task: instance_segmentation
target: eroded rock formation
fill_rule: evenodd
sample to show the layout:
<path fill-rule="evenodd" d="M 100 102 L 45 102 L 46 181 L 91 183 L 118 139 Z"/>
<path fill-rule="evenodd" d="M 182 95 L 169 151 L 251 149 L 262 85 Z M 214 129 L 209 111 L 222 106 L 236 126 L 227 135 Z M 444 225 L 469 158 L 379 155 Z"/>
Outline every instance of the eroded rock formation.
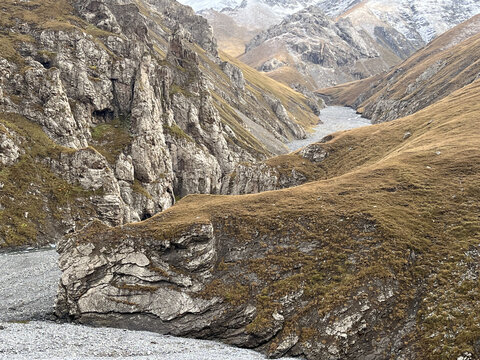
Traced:
<path fill-rule="evenodd" d="M 262 89 L 246 80 L 241 69 L 234 65 L 219 59 L 215 40 L 205 19 L 195 15 L 191 9 L 170 0 L 152 1 L 82 0 L 75 3 L 47 1 L 35 7 L 10 1 L 4 5 L 13 13 L 0 26 L 8 26 L 12 34 L 1 38 L 9 47 L 5 57 L 0 59 L 0 111 L 2 115 L 0 158 L 3 165 L 14 166 L 25 153 L 33 163 L 47 167 L 46 172 L 84 190 L 85 196 L 74 201 L 90 208 L 89 215 L 74 217 L 80 226 L 95 217 L 114 226 L 145 219 L 171 206 L 177 198 L 193 193 L 219 193 L 225 177 L 240 162 L 264 159 L 275 151 L 283 151 L 282 144 L 290 139 L 305 137 L 305 132 L 297 116 L 312 120 L 315 116 L 306 105 L 308 100 L 299 94 L 300 103 L 283 103 L 271 91 Z M 57 222 L 48 226 L 38 219 L 31 217 L 28 225 L 40 230 L 36 237 L 39 242 L 50 241 L 62 235 L 65 229 Z M 20 115 L 28 121 L 23 125 L 25 134 L 46 134 L 49 140 L 42 143 L 43 148 L 27 151 L 34 139 L 25 140 L 14 131 L 20 120 L 11 122 L 8 114 Z M 246 120 L 269 133 L 271 146 L 257 139 L 248 131 Z M 0 245 L 36 241 L 23 235 L 16 239 L 0 235 Z M 57 23 L 46 21 L 55 14 Z M 13 170 L 8 170 L 6 176 L 13 176 Z M 41 192 L 39 196 L 52 197 Z"/>

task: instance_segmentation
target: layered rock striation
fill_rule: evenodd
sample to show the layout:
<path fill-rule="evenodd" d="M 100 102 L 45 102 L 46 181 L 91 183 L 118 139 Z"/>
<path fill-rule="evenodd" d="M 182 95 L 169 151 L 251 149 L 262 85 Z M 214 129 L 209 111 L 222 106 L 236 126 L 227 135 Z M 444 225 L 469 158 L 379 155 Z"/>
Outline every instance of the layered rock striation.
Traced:
<path fill-rule="evenodd" d="M 290 85 L 302 84 L 314 89 L 333 85 L 367 77 L 387 69 L 398 62 L 404 54 L 396 53 L 363 30 L 353 26 L 350 20 L 341 18 L 337 22 L 330 18 L 317 6 L 312 6 L 287 17 L 280 23 L 262 32 L 252 39 L 246 46 L 245 53 L 240 59 L 245 62 L 257 68 L 268 72 L 272 77 L 281 79 L 283 75 Z M 301 75 L 295 78 L 286 74 L 294 72 Z M 408 48 L 406 56 L 415 50 Z M 390 33 L 390 37 L 398 36 Z"/>

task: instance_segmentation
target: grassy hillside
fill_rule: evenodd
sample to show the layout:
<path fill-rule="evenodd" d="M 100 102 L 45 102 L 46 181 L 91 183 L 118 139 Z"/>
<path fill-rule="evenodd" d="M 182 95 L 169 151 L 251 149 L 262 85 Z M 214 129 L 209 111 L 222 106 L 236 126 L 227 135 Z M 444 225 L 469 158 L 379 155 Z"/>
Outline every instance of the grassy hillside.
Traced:
<path fill-rule="evenodd" d="M 84 234 L 84 241 L 120 241 L 124 239 L 168 239 L 200 223 L 212 223 L 219 241 L 218 254 L 228 254 L 226 247 L 239 249 L 235 261 L 220 258 L 207 294 L 224 297 L 238 312 L 247 302 L 257 307 L 257 316 L 244 330 L 252 336 L 272 330 L 272 313 L 282 313 L 286 318 L 285 325 L 263 349 L 273 354 L 284 339 L 298 336 L 300 346 L 295 351 L 313 359 L 319 356 L 312 348 L 342 345 L 346 358 L 356 358 L 354 354 L 367 354 L 372 347 L 386 358 L 403 354 L 408 358 L 429 359 L 456 358 L 465 352 L 480 356 L 480 302 L 479 256 L 480 236 L 480 147 L 480 127 L 478 121 L 480 110 L 480 81 L 477 81 L 422 111 L 400 120 L 337 134 L 324 145 L 330 155 L 319 165 L 302 163 L 303 171 L 309 170 L 318 179 L 299 187 L 247 196 L 188 196 L 171 209 L 145 222 L 121 228 L 103 229 L 99 235 Z M 369 332 L 352 333 L 350 329 L 345 336 L 357 342 L 344 343 L 326 330 L 347 317 L 351 319 L 364 319 Z M 294 167 L 298 156 L 294 154 L 276 160 L 278 165 L 289 161 Z M 296 299 L 294 311 L 282 300 L 290 296 Z M 369 310 L 362 314 L 357 308 L 366 303 Z"/>
<path fill-rule="evenodd" d="M 54 173 L 48 164 L 51 159 L 57 160 L 63 154 L 72 154 L 73 150 L 59 146 L 49 139 L 39 126 L 16 114 L 0 112 L 0 135 L 4 135 L 8 138 L 17 137 L 21 139 L 22 147 L 22 153 L 16 163 L 10 166 L 5 166 L 0 163 L 0 223 L 0 248 L 52 242 L 68 222 L 66 209 L 73 208 L 73 216 L 84 219 L 92 216 L 95 212 L 88 199 L 96 193 L 82 189 L 78 184 L 70 184 Z"/>
<path fill-rule="evenodd" d="M 341 104 L 355 107 L 367 116 L 377 121 L 388 120 L 413 113 L 447 96 L 454 91 L 469 84 L 477 78 L 480 70 L 480 35 L 478 31 L 480 27 L 480 15 L 477 16 L 442 35 L 401 64 L 392 69 L 388 74 L 337 86 L 332 88 L 319 90 L 320 94 L 328 97 L 332 103 Z"/>
<path fill-rule="evenodd" d="M 223 52 L 220 52 L 220 56 L 222 60 L 227 61 L 239 67 L 242 71 L 248 83 L 248 90 L 251 90 L 256 96 L 260 97 L 262 93 L 268 93 L 272 94 L 281 101 L 291 116 L 300 124 L 304 127 L 307 128 L 317 125 L 319 120 L 317 116 L 313 114 L 308 105 L 309 99 L 304 95 L 294 90 L 288 86 L 277 81 Z"/>

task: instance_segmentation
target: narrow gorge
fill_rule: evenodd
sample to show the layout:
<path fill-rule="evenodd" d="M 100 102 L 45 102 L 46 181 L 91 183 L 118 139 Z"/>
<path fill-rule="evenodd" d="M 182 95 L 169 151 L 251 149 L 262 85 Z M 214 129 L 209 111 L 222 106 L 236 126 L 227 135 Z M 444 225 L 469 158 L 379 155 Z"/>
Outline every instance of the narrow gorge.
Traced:
<path fill-rule="evenodd" d="M 348 1 L 221 1 L 208 13 L 239 20 L 255 10 L 256 36 L 239 22 L 229 30 L 240 42 L 251 36 L 244 55 L 224 51 L 225 36 L 218 45 L 209 21 L 175 0 L 3 0 L 0 6 L 0 308 L 0 359 L 150 359 L 167 360 L 296 358 L 310 360 L 376 359 L 474 360 L 480 358 L 480 35 L 480 7 L 472 0 L 427 2 L 431 5 L 384 0 Z M 198 9 L 210 9 L 211 1 L 187 0 Z"/>

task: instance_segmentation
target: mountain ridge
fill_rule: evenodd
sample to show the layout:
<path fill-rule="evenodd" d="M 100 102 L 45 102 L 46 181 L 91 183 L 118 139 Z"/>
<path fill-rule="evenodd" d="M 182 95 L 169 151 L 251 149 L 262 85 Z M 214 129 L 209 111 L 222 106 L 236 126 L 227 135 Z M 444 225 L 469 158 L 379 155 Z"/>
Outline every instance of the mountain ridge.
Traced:
<path fill-rule="evenodd" d="M 411 114 L 433 103 L 446 96 L 451 92 L 476 80 L 480 71 L 480 65 L 478 61 L 480 45 L 478 32 L 480 28 L 480 14 L 461 24 L 435 39 L 430 44 L 407 60 L 392 69 L 385 75 L 363 80 L 359 82 L 341 85 L 330 89 L 319 90 L 319 94 L 323 95 L 327 101 L 332 101 L 356 108 L 375 122 L 390 120 Z"/>
<path fill-rule="evenodd" d="M 302 25 L 296 26 L 295 21 L 285 26 L 285 22 L 292 13 L 282 2 L 246 2 L 234 9 L 226 9 L 222 11 L 206 11 L 202 13 L 213 26 L 215 35 L 221 39 L 221 47 L 234 56 L 239 56 L 248 64 L 266 73 L 271 77 L 294 87 L 299 84 L 317 87 L 326 87 L 353 80 L 360 74 L 362 78 L 373 75 L 399 63 L 424 46 L 437 36 L 480 12 L 480 5 L 472 0 L 464 0 L 453 3 L 449 0 L 435 1 L 391 1 L 379 0 L 334 2 L 326 0 L 301 3 L 304 8 L 298 11 L 309 14 L 304 9 L 312 5 L 332 16 L 336 22 L 347 18 L 356 30 L 371 44 L 372 49 L 381 49 L 382 54 L 379 58 L 383 61 L 377 62 L 375 68 L 351 69 L 348 75 L 330 76 L 330 82 L 317 80 L 323 76 L 312 76 L 308 73 L 315 73 L 315 69 L 303 71 L 303 60 L 296 60 L 296 52 L 291 50 L 287 45 L 282 43 L 282 36 L 265 38 L 266 33 L 273 34 L 283 21 L 283 25 L 288 32 L 302 30 Z M 260 56 L 257 51 L 250 54 L 252 42 L 258 42 L 258 35 L 277 45 L 278 51 L 267 43 L 263 50 L 270 56 Z M 290 65 L 281 71 L 271 71 L 271 63 L 286 63 Z M 308 43 L 302 35 L 291 42 Z M 343 72 L 337 67 L 333 67 L 330 72 Z M 234 36 L 229 31 L 233 26 L 236 30 Z M 310 42 L 314 48 L 316 41 L 313 37 Z M 246 51 L 242 55 L 242 48 L 245 43 Z M 328 76 L 321 67 L 318 71 Z M 260 64 L 259 58 L 264 59 Z M 312 63 L 306 62 L 311 67 Z M 295 81 L 295 77 L 301 80 Z"/>

